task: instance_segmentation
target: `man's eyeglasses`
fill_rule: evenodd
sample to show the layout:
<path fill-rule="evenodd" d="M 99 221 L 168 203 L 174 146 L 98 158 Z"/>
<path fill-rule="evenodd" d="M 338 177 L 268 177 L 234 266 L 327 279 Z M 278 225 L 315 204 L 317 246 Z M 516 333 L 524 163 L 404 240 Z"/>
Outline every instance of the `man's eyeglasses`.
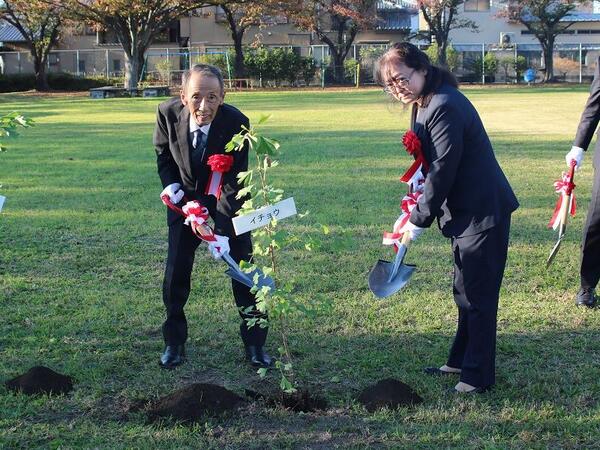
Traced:
<path fill-rule="evenodd" d="M 384 86 L 384 92 L 389 93 L 393 93 L 399 88 L 406 88 L 410 83 L 412 77 L 416 70 L 417 69 L 413 69 L 408 77 L 391 78 L 389 82 Z"/>

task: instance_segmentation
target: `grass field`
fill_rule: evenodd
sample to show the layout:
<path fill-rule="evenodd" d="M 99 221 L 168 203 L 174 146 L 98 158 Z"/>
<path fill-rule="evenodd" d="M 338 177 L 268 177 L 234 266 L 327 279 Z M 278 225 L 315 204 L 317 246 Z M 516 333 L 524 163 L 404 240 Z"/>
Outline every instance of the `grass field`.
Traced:
<path fill-rule="evenodd" d="M 443 364 L 455 329 L 456 311 L 451 295 L 451 247 L 435 227 L 422 236 L 406 258 L 419 269 L 403 293 L 383 301 L 372 298 L 365 280 L 371 265 L 391 251 L 381 246 L 381 232 L 390 228 L 398 214 L 398 200 L 404 188 L 397 180 L 410 161 L 398 142 L 408 123 L 408 115 L 389 103 L 379 90 L 233 93 L 226 98 L 256 121 L 262 112 L 274 114 L 262 131 L 282 142 L 281 166 L 274 171 L 275 179 L 309 216 L 287 220 L 286 227 L 318 236 L 318 224 L 328 224 L 332 232 L 313 253 L 294 251 L 281 255 L 282 277 L 296 279 L 298 299 L 306 303 L 323 296 L 331 301 L 332 310 L 313 319 L 297 318 L 290 339 L 299 380 L 328 398 L 328 412 L 302 414 L 252 404 L 234 416 L 197 425 L 147 424 L 143 412 L 128 413 L 128 408 L 140 400 L 156 398 L 195 381 L 217 383 L 237 392 L 277 382 L 275 374 L 264 381 L 243 363 L 237 316 L 222 270 L 201 248 L 198 252 L 190 301 L 186 309 L 190 326 L 187 364 L 175 371 L 161 371 L 156 363 L 163 346 L 160 328 L 163 318 L 161 286 L 166 247 L 166 226 L 151 138 L 158 99 L 117 99 L 94 101 L 81 97 L 0 95 L 0 114 L 16 110 L 35 118 L 37 125 L 9 143 L 9 152 L 0 155 L 0 193 L 8 198 L 0 218 L 0 378 L 4 381 L 40 363 L 76 378 L 75 390 L 65 397 L 30 397 L 12 394 L 0 386 L 0 448 L 411 448 L 600 448 L 600 312 L 573 306 L 578 284 L 579 240 L 592 189 L 591 151 L 576 178 L 579 208 L 553 267 L 546 271 L 545 260 L 557 236 L 546 227 L 556 200 L 552 184 L 564 168 L 564 154 L 570 147 L 587 94 L 587 88 L 484 89 L 470 88 L 464 90 L 480 112 L 500 161 L 522 205 L 513 217 L 509 258 L 501 295 L 498 332 L 497 385 L 490 394 L 459 399 L 446 392 L 456 380 L 424 377 L 422 367 Z M 353 400 L 363 387 L 387 376 L 398 378 L 413 387 L 426 401 L 417 407 L 369 414 Z M 343 232 L 353 238 L 352 247 L 336 251 L 333 240 Z M 279 336 L 274 323 L 268 347 L 275 354 Z"/>

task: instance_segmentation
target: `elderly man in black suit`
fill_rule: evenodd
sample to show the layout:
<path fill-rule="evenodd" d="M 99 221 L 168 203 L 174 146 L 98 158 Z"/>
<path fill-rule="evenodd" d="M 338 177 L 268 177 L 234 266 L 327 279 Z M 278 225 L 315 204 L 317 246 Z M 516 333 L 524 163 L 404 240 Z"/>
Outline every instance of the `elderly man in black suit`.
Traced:
<path fill-rule="evenodd" d="M 589 208 L 586 222 L 583 232 L 583 237 L 581 249 L 580 289 L 576 297 L 576 304 L 592 308 L 596 305 L 595 289 L 600 279 L 600 151 L 598 151 L 600 140 L 596 144 L 596 150 L 594 155 L 593 164 L 595 168 L 591 203 Z M 576 161 L 576 168 L 580 168 L 584 153 L 587 149 L 600 121 L 600 57 L 597 64 L 594 78 L 591 87 L 589 96 L 580 121 L 572 148 L 565 157 L 568 167 L 572 161 Z"/>
<path fill-rule="evenodd" d="M 458 307 L 458 325 L 456 335 L 446 364 L 440 367 L 429 367 L 424 370 L 429 374 L 438 375 L 460 374 L 460 380 L 454 390 L 461 393 L 477 393 L 487 391 L 495 382 L 495 358 L 497 313 L 500 288 L 506 263 L 511 213 L 518 208 L 518 202 L 494 155 L 490 141 L 475 108 L 459 90 L 452 74 L 431 64 L 427 55 L 410 43 L 397 43 L 380 58 L 378 68 L 379 78 L 393 98 L 413 107 L 412 126 L 421 143 L 422 155 L 428 166 L 422 194 L 411 213 L 407 230 L 413 240 L 436 220 L 443 235 L 451 239 L 454 258 L 454 299 Z"/>
<path fill-rule="evenodd" d="M 208 156 L 225 153 L 225 146 L 234 135 L 242 130 L 242 126 L 249 126 L 249 119 L 233 106 L 223 103 L 225 95 L 223 77 L 216 67 L 208 65 L 196 65 L 183 74 L 180 96 L 161 103 L 158 108 L 156 125 L 153 139 L 157 156 L 158 173 L 164 189 L 161 195 L 168 195 L 172 203 L 177 204 L 183 201 L 184 196 L 189 200 L 197 200 L 208 209 L 213 220 L 217 242 L 208 246 L 214 258 L 220 258 L 222 252 L 229 252 L 235 261 L 250 260 L 252 253 L 252 245 L 249 233 L 236 236 L 233 230 L 232 219 L 240 208 L 242 200 L 235 198 L 241 187 L 236 179 L 239 173 L 248 169 L 248 148 L 232 154 L 234 160 L 231 169 L 223 175 L 220 199 L 205 194 L 210 175 L 210 168 L 207 164 Z M 160 359 L 160 367 L 172 369 L 184 362 L 188 327 L 184 309 L 190 293 L 190 282 L 196 248 L 201 242 L 184 222 L 183 218 L 171 210 L 167 210 L 168 234 L 168 253 L 163 285 L 163 298 L 167 317 L 162 327 L 166 347 Z M 255 309 L 255 297 L 247 287 L 232 279 L 233 294 L 242 319 L 240 330 L 247 357 L 253 366 L 268 367 L 273 362 L 263 348 L 268 330 L 257 325 L 248 328 L 246 320 L 255 317 L 265 317 Z"/>

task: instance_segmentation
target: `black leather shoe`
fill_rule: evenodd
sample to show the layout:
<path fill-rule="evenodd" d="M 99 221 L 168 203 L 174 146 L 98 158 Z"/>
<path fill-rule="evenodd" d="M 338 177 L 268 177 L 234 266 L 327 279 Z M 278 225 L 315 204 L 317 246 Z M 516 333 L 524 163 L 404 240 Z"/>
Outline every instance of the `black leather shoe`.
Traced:
<path fill-rule="evenodd" d="M 256 367 L 267 368 L 272 367 L 275 361 L 264 351 L 262 347 L 258 346 L 246 346 L 246 358 L 248 359 L 252 366 Z"/>
<path fill-rule="evenodd" d="M 440 369 L 436 367 L 426 367 L 425 369 L 424 367 L 424 372 L 429 375 L 436 376 L 461 375 L 460 374 L 460 372 L 455 372 L 445 371 Z"/>
<path fill-rule="evenodd" d="M 185 349 L 184 345 L 167 345 L 160 359 L 159 364 L 162 368 L 172 369 L 182 364 L 185 360 Z"/>
<path fill-rule="evenodd" d="M 594 307 L 596 303 L 596 300 L 593 288 L 581 288 L 578 293 L 576 297 L 576 306 L 586 306 L 590 308 Z"/>

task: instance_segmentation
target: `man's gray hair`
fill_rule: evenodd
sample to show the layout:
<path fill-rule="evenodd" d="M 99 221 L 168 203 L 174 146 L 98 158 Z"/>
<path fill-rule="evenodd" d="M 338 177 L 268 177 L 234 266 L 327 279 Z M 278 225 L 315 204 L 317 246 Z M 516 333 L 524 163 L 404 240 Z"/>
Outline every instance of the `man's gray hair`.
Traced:
<path fill-rule="evenodd" d="M 211 76 L 217 79 L 219 83 L 222 91 L 224 88 L 224 82 L 222 74 L 220 70 L 216 67 L 212 65 L 204 64 L 196 64 L 189 69 L 183 72 L 182 77 L 181 85 L 181 89 L 185 92 L 190 78 L 193 73 L 199 73 L 207 76 Z"/>

